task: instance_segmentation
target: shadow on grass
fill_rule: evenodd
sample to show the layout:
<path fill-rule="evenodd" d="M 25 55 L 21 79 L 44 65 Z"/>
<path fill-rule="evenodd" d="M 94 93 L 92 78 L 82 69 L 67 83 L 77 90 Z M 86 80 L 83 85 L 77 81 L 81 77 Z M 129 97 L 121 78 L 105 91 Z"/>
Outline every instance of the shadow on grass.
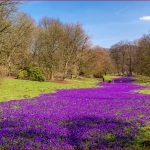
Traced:
<path fill-rule="evenodd" d="M 56 147 L 54 148 L 60 147 L 64 147 L 67 145 L 69 145 L 75 149 L 86 149 L 86 148 L 90 149 L 109 148 L 120 148 L 132 146 L 131 145 L 134 140 L 134 138 L 138 131 L 138 127 L 136 123 L 132 122 L 127 122 L 125 121 L 112 118 L 100 118 L 93 116 L 88 117 L 74 118 L 70 120 L 62 120 L 57 122 L 56 125 L 62 128 L 63 129 L 67 129 L 67 134 L 63 134 L 63 132 L 54 132 L 49 129 L 47 130 L 41 127 L 42 128 L 37 128 L 33 126 L 31 127 L 27 127 L 20 123 L 16 120 L 16 122 L 7 120 L 3 121 L 0 122 L 0 143 L 1 147 L 8 148 L 12 147 L 19 148 L 29 147 L 36 148 L 42 147 L 49 148 Z M 47 131 L 49 130 L 50 132 Z"/>

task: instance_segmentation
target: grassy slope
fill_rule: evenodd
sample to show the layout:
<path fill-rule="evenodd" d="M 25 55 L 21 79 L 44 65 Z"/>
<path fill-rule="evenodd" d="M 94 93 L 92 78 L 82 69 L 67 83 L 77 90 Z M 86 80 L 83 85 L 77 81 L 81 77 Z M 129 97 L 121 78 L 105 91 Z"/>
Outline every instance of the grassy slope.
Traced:
<path fill-rule="evenodd" d="M 96 87 L 96 82 L 98 82 L 101 80 L 93 79 L 89 79 L 85 78 L 81 80 L 67 80 L 68 82 L 67 84 L 50 82 L 41 82 L 24 80 L 6 79 L 4 80 L 0 86 L 0 102 L 9 100 L 27 98 L 37 96 L 40 94 L 44 93 L 48 93 L 54 91 L 58 89 L 78 88 L 85 88 Z M 106 76 L 105 79 L 108 80 L 112 79 L 114 77 L 112 76 Z"/>

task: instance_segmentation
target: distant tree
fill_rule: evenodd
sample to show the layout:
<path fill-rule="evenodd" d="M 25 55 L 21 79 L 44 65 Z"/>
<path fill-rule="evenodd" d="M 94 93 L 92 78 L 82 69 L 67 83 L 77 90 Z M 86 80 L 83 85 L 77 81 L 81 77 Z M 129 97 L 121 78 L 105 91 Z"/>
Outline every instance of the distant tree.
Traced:
<path fill-rule="evenodd" d="M 136 45 L 130 42 L 120 42 L 116 44 L 111 47 L 110 51 L 112 59 L 116 67 L 117 73 L 119 74 L 126 75 L 124 74 L 132 75 L 134 69 L 135 61 L 136 49 Z"/>
<path fill-rule="evenodd" d="M 136 56 L 136 71 L 138 74 L 150 76 L 150 34 L 146 34 L 148 35 L 145 35 L 137 41 L 137 47 L 138 45 Z"/>
<path fill-rule="evenodd" d="M 81 65 L 82 74 L 89 76 L 94 76 L 98 77 L 109 72 L 111 72 L 112 64 L 112 63 L 109 51 L 105 49 L 99 47 L 95 47 L 93 48 L 92 48 L 88 50 L 84 51 L 84 55 Z"/>

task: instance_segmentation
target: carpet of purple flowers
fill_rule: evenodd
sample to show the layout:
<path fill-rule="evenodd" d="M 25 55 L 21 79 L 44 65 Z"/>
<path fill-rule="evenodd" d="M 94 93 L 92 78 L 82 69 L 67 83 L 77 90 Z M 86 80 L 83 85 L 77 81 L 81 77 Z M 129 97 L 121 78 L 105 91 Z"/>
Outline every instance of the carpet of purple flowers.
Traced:
<path fill-rule="evenodd" d="M 15 149 L 35 148 L 42 149 L 53 149 L 53 148 L 70 150 L 75 149 L 83 149 L 87 148 L 92 149 L 129 147 L 132 143 L 140 127 L 146 125 L 150 120 L 150 95 L 141 94 L 133 91 L 145 88 L 144 86 L 137 85 L 133 83 L 134 79 L 127 77 L 114 79 L 112 83 L 98 83 L 97 85 L 103 87 L 97 88 L 79 89 L 59 90 L 55 93 L 41 95 L 37 97 L 29 99 L 18 100 L 14 100 L 7 102 L 0 103 L 0 148 Z"/>

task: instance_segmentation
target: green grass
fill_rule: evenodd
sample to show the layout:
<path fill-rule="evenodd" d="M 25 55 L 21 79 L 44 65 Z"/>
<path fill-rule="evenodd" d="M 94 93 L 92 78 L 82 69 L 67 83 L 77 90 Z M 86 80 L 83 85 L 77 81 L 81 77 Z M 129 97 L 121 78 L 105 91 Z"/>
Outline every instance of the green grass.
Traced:
<path fill-rule="evenodd" d="M 150 77 L 142 76 L 138 76 L 136 77 L 138 84 L 146 86 L 150 86 Z M 147 88 L 142 90 L 138 90 L 139 93 L 148 94 L 150 94 L 150 88 L 149 87 Z"/>
<path fill-rule="evenodd" d="M 5 79 L 0 86 L 0 102 L 10 100 L 26 98 L 34 97 L 39 95 L 43 93 L 47 93 L 55 91 L 58 89 L 62 89 L 77 88 L 85 88 L 96 87 L 96 83 L 101 81 L 97 79 L 82 78 L 84 79 L 68 80 L 64 85 L 64 83 L 46 82 L 41 82 L 25 80 L 9 79 Z M 113 76 L 105 76 L 106 80 L 110 80 L 115 77 Z"/>
<path fill-rule="evenodd" d="M 138 147 L 145 147 L 145 148 L 149 145 L 146 145 L 150 143 L 150 124 L 147 124 L 149 125 L 140 128 L 137 135 L 136 134 L 135 142 L 135 146 Z"/>
<path fill-rule="evenodd" d="M 148 146 L 150 142 L 150 123 L 147 124 L 147 125 L 140 128 L 137 135 L 136 136 L 134 146 L 135 146 L 137 150 L 144 150 L 142 149 L 147 150 L 150 148 Z M 138 84 L 146 86 L 150 86 L 150 77 L 142 76 L 137 76 L 135 77 L 137 81 L 136 83 L 138 83 Z M 150 94 L 150 88 L 145 88 L 147 89 L 139 90 L 137 92 L 145 94 Z"/>
<path fill-rule="evenodd" d="M 108 81 L 113 79 L 114 78 L 118 78 L 118 76 L 107 75 L 103 77 L 106 79 L 104 80 Z"/>

